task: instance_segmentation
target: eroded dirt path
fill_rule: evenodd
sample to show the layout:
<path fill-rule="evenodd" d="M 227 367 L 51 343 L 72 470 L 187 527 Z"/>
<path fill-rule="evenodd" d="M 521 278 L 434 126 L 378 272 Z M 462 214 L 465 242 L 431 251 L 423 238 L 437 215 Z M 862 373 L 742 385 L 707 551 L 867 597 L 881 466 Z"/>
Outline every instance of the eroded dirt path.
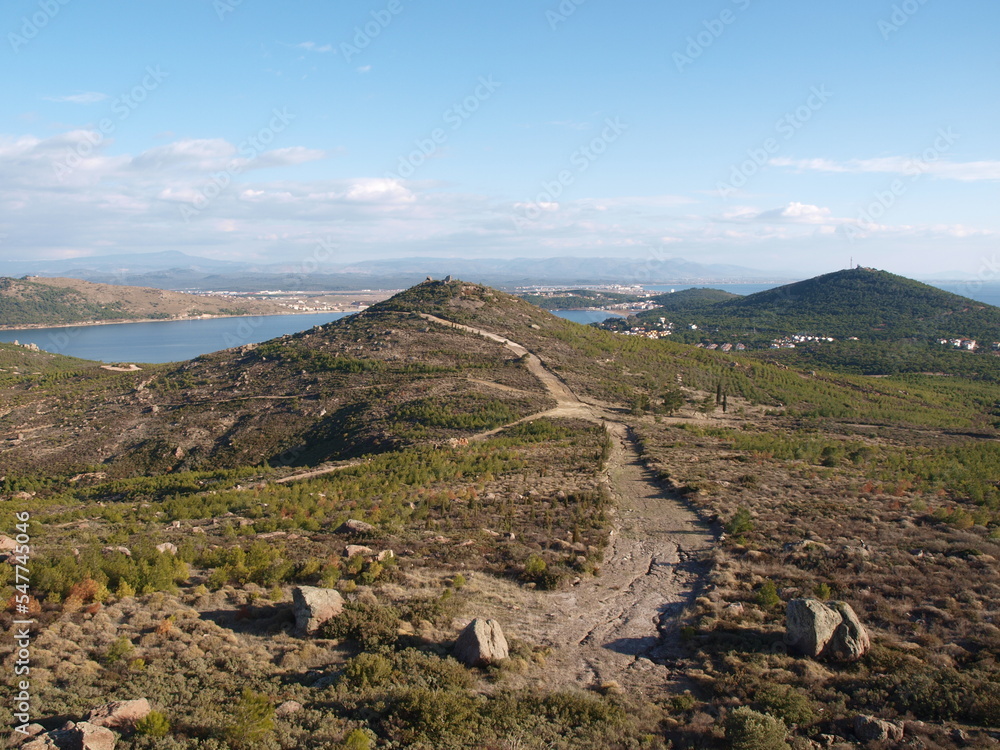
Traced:
<path fill-rule="evenodd" d="M 667 491 L 644 465 L 628 428 L 611 414 L 580 400 L 533 352 L 501 336 L 425 314 L 427 320 L 481 335 L 499 342 L 519 356 L 526 356 L 527 366 L 558 404 L 555 408 L 518 420 L 526 421 L 544 417 L 574 417 L 605 424 L 614 444 L 603 478 L 615 499 L 616 514 L 611 539 L 599 577 L 582 579 L 566 591 L 538 592 L 495 580 L 479 592 L 485 605 L 515 636 L 552 647 L 546 682 L 552 685 L 570 683 L 584 686 L 615 680 L 628 689 L 662 686 L 672 678 L 668 665 L 677 652 L 678 634 L 677 616 L 695 596 L 704 569 L 703 558 L 714 542 L 714 534 L 680 499 Z M 482 439 L 504 428 L 476 436 Z"/>

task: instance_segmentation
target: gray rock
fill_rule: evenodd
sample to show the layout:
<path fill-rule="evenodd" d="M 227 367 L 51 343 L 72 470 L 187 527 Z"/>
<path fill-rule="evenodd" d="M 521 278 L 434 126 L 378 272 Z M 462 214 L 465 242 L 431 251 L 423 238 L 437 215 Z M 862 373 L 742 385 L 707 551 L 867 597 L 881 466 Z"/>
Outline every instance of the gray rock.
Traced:
<path fill-rule="evenodd" d="M 21 746 L 20 750 L 58 750 L 60 746 L 56 742 L 49 734 L 43 734 L 32 739 L 30 739 Z"/>
<path fill-rule="evenodd" d="M 345 556 L 349 558 L 359 554 L 363 557 L 372 557 L 376 554 L 370 547 L 359 545 L 347 545 L 344 552 Z"/>
<path fill-rule="evenodd" d="M 821 657 L 844 662 L 857 661 L 871 648 L 870 637 L 854 611 L 847 603 L 838 601 L 823 603 L 815 598 L 792 599 L 787 606 L 785 642 L 793 649 L 804 655 L 815 658 Z"/>
<path fill-rule="evenodd" d="M 865 655 L 871 648 L 871 642 L 869 634 L 852 608 L 844 602 L 836 601 L 828 605 L 838 611 L 842 619 L 826 649 L 825 655 L 834 660 L 844 662 L 856 661 Z"/>
<path fill-rule="evenodd" d="M 315 587 L 301 586 L 293 589 L 294 612 L 296 623 L 296 630 L 299 635 L 308 635 L 314 633 L 321 625 L 342 612 L 344 602 L 340 593 L 335 590 Z"/>
<path fill-rule="evenodd" d="M 279 718 L 291 715 L 303 710 L 303 705 L 295 700 L 290 700 L 282 703 L 275 708 L 275 716 L 279 717 Z"/>
<path fill-rule="evenodd" d="M 159 544 L 156 548 L 158 552 L 163 553 L 168 553 L 173 555 L 177 555 L 178 551 L 176 546 L 172 543 L 166 542 L 166 543 Z"/>
<path fill-rule="evenodd" d="M 374 532 L 376 528 L 372 525 L 355 519 L 349 519 L 336 529 L 335 533 L 344 534 L 369 534 Z"/>
<path fill-rule="evenodd" d="M 0 553 L 10 553 L 15 551 L 18 545 L 14 539 L 4 535 L 0 535 Z"/>
<path fill-rule="evenodd" d="M 115 734 L 109 729 L 86 722 L 80 722 L 63 729 L 49 732 L 22 745 L 21 750 L 114 750 L 117 738 Z"/>
<path fill-rule="evenodd" d="M 800 599 L 790 600 L 786 610 L 786 629 L 785 642 L 792 648 L 804 655 L 816 658 L 821 655 L 842 620 L 839 613 L 815 599 Z"/>
<path fill-rule="evenodd" d="M 149 715 L 151 708 L 147 699 L 142 699 L 119 701 L 108 703 L 93 709 L 86 715 L 86 721 L 96 726 L 118 729 L 132 729 L 137 722 Z"/>
<path fill-rule="evenodd" d="M 854 731 L 857 738 L 865 742 L 872 741 L 902 741 L 904 733 L 902 726 L 896 723 L 886 721 L 867 715 L 857 715 L 854 722 Z"/>
<path fill-rule="evenodd" d="M 499 663 L 509 657 L 509 649 L 507 641 L 499 624 L 494 620 L 487 620 L 476 618 L 463 631 L 455 643 L 453 654 L 458 661 L 473 667 Z"/>

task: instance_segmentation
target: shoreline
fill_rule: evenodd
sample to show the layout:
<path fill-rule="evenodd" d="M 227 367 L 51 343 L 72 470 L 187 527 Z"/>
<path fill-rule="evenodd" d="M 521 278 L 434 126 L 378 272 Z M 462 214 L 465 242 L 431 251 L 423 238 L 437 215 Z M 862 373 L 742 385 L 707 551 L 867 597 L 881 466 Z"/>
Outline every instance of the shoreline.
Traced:
<path fill-rule="evenodd" d="M 238 315 L 208 315 L 195 317 L 173 318 L 135 319 L 95 321 L 55 324 L 34 324 L 0 325 L 0 331 L 29 331 L 110 325 L 142 323 L 196 322 L 201 320 L 270 317 L 281 317 L 302 315 L 351 314 L 360 310 L 351 311 L 347 310 L 341 311 L 331 310 L 329 311 L 291 311 L 287 313 L 269 313 Z"/>

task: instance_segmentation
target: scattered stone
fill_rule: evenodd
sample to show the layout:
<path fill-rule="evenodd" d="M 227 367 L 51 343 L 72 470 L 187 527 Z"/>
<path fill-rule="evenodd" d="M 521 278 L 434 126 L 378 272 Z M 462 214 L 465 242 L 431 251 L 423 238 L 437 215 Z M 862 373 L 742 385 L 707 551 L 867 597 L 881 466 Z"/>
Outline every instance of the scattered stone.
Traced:
<path fill-rule="evenodd" d="M 11 553 L 15 551 L 18 545 L 15 540 L 7 536 L 0 535 L 0 553 Z"/>
<path fill-rule="evenodd" d="M 509 649 L 507 641 L 499 624 L 494 620 L 487 620 L 476 618 L 462 632 L 455 644 L 453 653 L 457 660 L 471 667 L 483 666 L 498 663 L 509 657 Z"/>
<path fill-rule="evenodd" d="M 374 550 L 367 546 L 355 545 L 346 545 L 344 554 L 349 558 L 359 554 L 364 557 L 371 557 L 375 555 Z"/>
<path fill-rule="evenodd" d="M 48 734 L 44 734 L 28 741 L 21 745 L 21 750 L 59 750 L 59 746 L 53 738 Z"/>
<path fill-rule="evenodd" d="M 303 710 L 303 705 L 295 700 L 290 700 L 282 703 L 275 709 L 275 716 L 280 718 L 283 717 L 288 716 Z"/>
<path fill-rule="evenodd" d="M 93 709 L 86 715 L 86 721 L 96 726 L 117 729 L 132 729 L 138 721 L 149 715 L 151 708 L 147 699 L 142 699 L 119 701 L 108 703 Z"/>
<path fill-rule="evenodd" d="M 21 746 L 21 750 L 114 750 L 116 742 L 116 735 L 109 729 L 86 722 L 81 722 L 77 724 L 70 722 L 62 729 L 46 733 L 30 740 Z"/>
<path fill-rule="evenodd" d="M 161 553 L 168 553 L 173 555 L 177 555 L 178 551 L 176 546 L 173 544 L 168 542 L 160 544 L 156 547 L 157 551 Z"/>
<path fill-rule="evenodd" d="M 903 727 L 896 723 L 886 721 L 867 715 L 857 715 L 854 721 L 854 732 L 858 739 L 866 742 L 871 741 L 901 741 L 903 737 Z"/>
<path fill-rule="evenodd" d="M 102 549 L 102 554 L 106 555 L 110 555 L 116 553 L 120 553 L 126 556 L 131 557 L 131 551 L 127 547 L 121 546 L 109 546 Z"/>
<path fill-rule="evenodd" d="M 785 642 L 800 653 L 814 658 L 823 657 L 846 662 L 859 660 L 870 648 L 871 644 L 869 635 L 850 605 L 844 602 L 835 601 L 824 603 L 810 597 L 790 600 L 786 612 L 786 629 Z"/>
<path fill-rule="evenodd" d="M 372 525 L 355 519 L 349 519 L 336 529 L 335 533 L 344 534 L 370 534 L 374 532 L 376 528 Z"/>
<path fill-rule="evenodd" d="M 380 562 L 384 562 L 386 560 L 391 559 L 395 557 L 394 551 L 390 549 L 386 549 L 379 552 L 376 559 Z"/>
<path fill-rule="evenodd" d="M 335 590 L 315 587 L 302 586 L 293 588 L 294 613 L 296 622 L 296 630 L 299 635 L 308 635 L 314 633 L 321 625 L 342 612 L 344 602 L 340 593 Z"/>

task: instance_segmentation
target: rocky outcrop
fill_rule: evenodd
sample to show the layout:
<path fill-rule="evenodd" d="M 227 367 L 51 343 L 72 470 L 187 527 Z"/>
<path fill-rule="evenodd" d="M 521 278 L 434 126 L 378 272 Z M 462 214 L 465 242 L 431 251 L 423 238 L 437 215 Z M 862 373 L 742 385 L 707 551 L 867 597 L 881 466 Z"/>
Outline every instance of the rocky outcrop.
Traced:
<path fill-rule="evenodd" d="M 871 648 L 870 637 L 854 611 L 847 603 L 837 601 L 824 603 L 816 599 L 800 598 L 789 602 L 786 612 L 786 630 L 785 641 L 793 649 L 804 655 L 816 658 L 824 658 L 844 662 L 857 661 Z"/>
<path fill-rule="evenodd" d="M 889 741 L 897 742 L 902 740 L 904 735 L 904 728 L 896 723 L 882 720 L 868 715 L 857 715 L 854 722 L 854 732 L 857 738 L 865 742 L 872 741 L 884 742 Z"/>
<path fill-rule="evenodd" d="M 361 545 L 347 545 L 344 551 L 344 555 L 349 558 L 358 555 L 365 557 L 375 557 L 375 551 L 369 547 Z"/>
<path fill-rule="evenodd" d="M 81 722 L 76 724 L 70 723 L 62 729 L 50 732 L 30 740 L 21 746 L 21 750 L 114 750 L 117 739 L 115 734 L 107 728 L 97 726 L 88 722 Z"/>
<path fill-rule="evenodd" d="M 93 709 L 86 715 L 86 721 L 96 726 L 124 730 L 132 730 L 137 722 L 149 715 L 151 708 L 147 699 L 142 699 L 111 702 Z"/>
<path fill-rule="evenodd" d="M 307 635 L 315 633 L 321 625 L 342 612 L 344 602 L 340 593 L 334 590 L 314 587 L 302 586 L 293 589 L 294 612 L 296 624 L 296 631 L 298 635 Z"/>
<path fill-rule="evenodd" d="M 357 535 L 370 534 L 375 531 L 375 527 L 368 523 L 354 519 L 349 519 L 336 529 L 335 533 L 348 535 L 355 534 Z"/>
<path fill-rule="evenodd" d="M 173 555 L 177 555 L 178 551 L 177 547 L 173 543 L 166 542 L 156 546 L 157 551 L 161 553 L 168 553 Z"/>
<path fill-rule="evenodd" d="M 463 631 L 456 642 L 453 653 L 456 659 L 466 665 L 474 667 L 498 663 L 509 657 L 509 646 L 499 624 L 494 620 L 477 619 L 470 623 Z"/>

